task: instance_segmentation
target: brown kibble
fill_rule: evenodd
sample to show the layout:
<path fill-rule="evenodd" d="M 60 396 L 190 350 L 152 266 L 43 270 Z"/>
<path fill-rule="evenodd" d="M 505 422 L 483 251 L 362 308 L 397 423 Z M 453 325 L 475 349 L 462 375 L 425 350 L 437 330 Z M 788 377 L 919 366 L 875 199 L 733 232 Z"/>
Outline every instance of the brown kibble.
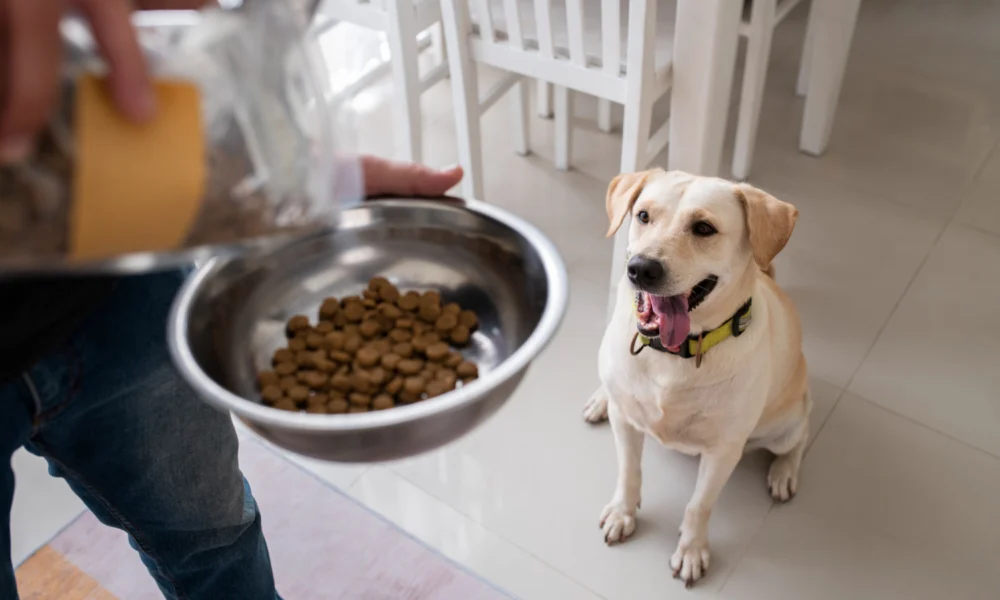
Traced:
<path fill-rule="evenodd" d="M 286 411 L 293 412 L 298 412 L 298 407 L 295 402 L 294 402 L 288 398 L 283 398 L 277 402 L 273 406 L 273 408 Z"/>
<path fill-rule="evenodd" d="M 372 309 L 376 308 L 377 304 L 376 299 L 372 298 L 366 298 L 362 301 L 362 305 L 367 309 Z"/>
<path fill-rule="evenodd" d="M 381 326 L 378 321 L 373 319 L 371 320 L 367 320 L 361 323 L 359 327 L 359 333 L 366 338 L 372 338 L 381 332 Z"/>
<path fill-rule="evenodd" d="M 446 304 L 443 308 L 443 313 L 447 314 L 451 314 L 456 316 L 460 314 L 462 309 L 459 304 L 453 302 Z"/>
<path fill-rule="evenodd" d="M 456 372 L 450 369 L 444 368 L 435 373 L 436 380 L 444 382 L 448 390 L 454 389 L 457 384 L 458 378 Z"/>
<path fill-rule="evenodd" d="M 428 359 L 432 361 L 442 361 L 447 357 L 450 351 L 448 344 L 444 342 L 437 342 L 428 346 L 425 353 Z"/>
<path fill-rule="evenodd" d="M 357 323 L 349 323 L 342 328 L 342 330 L 347 337 L 354 334 L 359 334 L 359 327 Z"/>
<path fill-rule="evenodd" d="M 460 353 L 454 351 L 450 351 L 443 364 L 448 367 L 453 369 L 463 362 L 464 359 Z"/>
<path fill-rule="evenodd" d="M 410 343 L 401 343 L 393 346 L 393 352 L 401 357 L 405 359 L 409 358 L 413 355 L 414 351 L 413 345 Z"/>
<path fill-rule="evenodd" d="M 468 361 L 464 361 L 456 368 L 457 375 L 463 379 L 473 378 L 473 379 L 478 377 L 478 368 L 476 364 Z"/>
<path fill-rule="evenodd" d="M 298 367 L 295 363 L 291 362 L 283 362 L 275 365 L 274 369 L 275 373 L 282 377 L 285 376 L 291 375 L 297 371 Z"/>
<path fill-rule="evenodd" d="M 288 390 L 288 398 L 296 402 L 304 402 L 309 395 L 309 389 L 302 385 L 297 385 Z"/>
<path fill-rule="evenodd" d="M 389 340 L 385 338 L 379 338 L 372 343 L 372 347 L 376 349 L 380 354 L 386 354 L 391 352 L 392 350 L 393 343 Z"/>
<path fill-rule="evenodd" d="M 441 314 L 441 307 L 436 304 L 425 303 L 420 305 L 418 313 L 419 317 L 424 321 L 428 323 L 434 323 Z"/>
<path fill-rule="evenodd" d="M 264 401 L 268 403 L 273 404 L 280 400 L 284 395 L 282 389 L 276 385 L 271 384 L 264 387 L 261 391 L 261 395 Z"/>
<path fill-rule="evenodd" d="M 434 380 L 426 384 L 426 392 L 429 398 L 439 396 L 449 391 L 446 383 L 440 380 Z"/>
<path fill-rule="evenodd" d="M 341 374 L 335 374 L 330 381 L 330 387 L 335 390 L 346 394 L 352 390 L 352 381 L 349 375 Z"/>
<path fill-rule="evenodd" d="M 280 363 L 294 362 L 294 352 L 286 348 L 282 348 L 275 351 L 272 358 L 272 364 L 276 365 Z"/>
<path fill-rule="evenodd" d="M 310 405 L 316 404 L 325 405 L 329 402 L 330 398 L 325 394 L 317 394 L 309 396 L 306 402 Z"/>
<path fill-rule="evenodd" d="M 329 378 L 326 374 L 319 372 L 314 371 L 310 372 L 307 372 L 305 383 L 312 389 L 317 390 L 322 389 L 329 383 Z"/>
<path fill-rule="evenodd" d="M 417 309 L 420 303 L 420 295 L 415 292 L 408 292 L 396 301 L 397 306 L 403 310 L 409 311 L 413 311 Z"/>
<path fill-rule="evenodd" d="M 356 353 L 363 343 L 362 337 L 359 334 L 353 333 L 346 336 L 344 347 L 344 351 L 352 355 Z"/>
<path fill-rule="evenodd" d="M 399 329 L 409 330 L 413 328 L 414 322 L 412 318 L 398 318 L 395 323 L 395 327 Z"/>
<path fill-rule="evenodd" d="M 456 315 L 449 313 L 443 313 L 437 320 L 435 323 L 435 329 L 442 334 L 446 334 L 456 327 L 458 324 L 458 319 Z"/>
<path fill-rule="evenodd" d="M 314 329 L 315 332 L 319 334 L 324 336 L 330 333 L 334 330 L 334 325 L 329 321 L 320 321 Z"/>
<path fill-rule="evenodd" d="M 381 356 L 380 363 L 383 368 L 390 370 L 394 370 L 398 364 L 402 359 L 398 354 L 393 353 L 389 353 Z"/>
<path fill-rule="evenodd" d="M 306 412 L 310 414 L 326 414 L 327 412 L 326 406 L 323 404 L 314 404 L 310 403 L 306 408 Z"/>
<path fill-rule="evenodd" d="M 352 389 L 356 392 L 366 393 L 370 390 L 371 386 L 370 380 L 364 372 L 356 371 L 349 375 Z"/>
<path fill-rule="evenodd" d="M 378 300 L 378 293 L 370 289 L 367 289 L 362 292 L 362 295 L 365 300 Z"/>
<path fill-rule="evenodd" d="M 356 393 L 351 393 L 348 397 L 349 402 L 353 406 L 358 406 L 365 407 L 369 406 L 372 402 L 372 396 L 362 393 Z"/>
<path fill-rule="evenodd" d="M 347 324 L 347 319 L 345 314 L 341 311 L 332 317 L 332 322 L 336 328 L 344 328 Z"/>
<path fill-rule="evenodd" d="M 288 343 L 288 348 L 290 351 L 297 352 L 303 351 L 307 349 L 307 345 L 305 337 L 297 337 L 292 339 Z"/>
<path fill-rule="evenodd" d="M 421 395 L 409 393 L 404 390 L 397 395 L 398 400 L 405 404 L 411 404 L 417 402 L 421 400 Z"/>
<path fill-rule="evenodd" d="M 338 398 L 330 401 L 327 405 L 327 412 L 331 414 L 342 414 L 347 412 L 350 406 L 348 401 L 342 398 Z"/>
<path fill-rule="evenodd" d="M 415 321 L 412 330 L 414 335 L 417 336 L 422 334 L 426 332 L 429 326 L 429 325 L 421 321 Z"/>
<path fill-rule="evenodd" d="M 419 336 L 413 340 L 413 344 L 414 350 L 420 353 L 425 353 L 429 346 L 440 341 L 440 336 L 432 332 L 428 332 Z"/>
<path fill-rule="evenodd" d="M 475 330 L 478 326 L 478 318 L 474 312 L 470 310 L 464 310 L 459 315 L 459 324 L 470 330 Z"/>
<path fill-rule="evenodd" d="M 261 389 L 270 385 L 277 385 L 279 378 L 278 374 L 271 370 L 266 370 L 259 373 L 257 379 L 259 388 Z"/>
<path fill-rule="evenodd" d="M 315 368 L 320 371 L 327 374 L 333 373 L 337 368 L 337 364 L 334 362 L 322 356 L 317 356 L 315 363 Z"/>
<path fill-rule="evenodd" d="M 397 365 L 396 370 L 403 375 L 415 375 L 421 371 L 423 367 L 423 361 L 416 359 L 406 359 L 400 361 Z"/>
<path fill-rule="evenodd" d="M 313 350 L 318 349 L 322 346 L 324 339 L 323 335 L 314 332 L 309 334 L 308 334 L 305 340 L 306 347 Z"/>
<path fill-rule="evenodd" d="M 356 357 L 358 362 L 362 367 L 369 368 L 374 366 L 379 363 L 380 357 L 378 352 L 374 348 L 366 347 L 367 348 L 362 348 L 357 352 Z"/>
<path fill-rule="evenodd" d="M 304 315 L 296 315 L 289 319 L 286 325 L 286 335 L 289 337 L 293 337 L 297 332 L 309 329 L 310 325 L 310 322 L 308 317 Z"/>
<path fill-rule="evenodd" d="M 340 312 L 341 308 L 339 301 L 335 298 L 327 298 L 322 303 L 319 310 L 319 318 L 322 320 L 333 320 L 334 316 Z"/>
<path fill-rule="evenodd" d="M 368 380 L 377 388 L 381 387 L 388 377 L 388 373 L 382 367 L 376 367 L 368 371 Z"/>
<path fill-rule="evenodd" d="M 344 297 L 341 301 L 341 306 L 344 308 L 351 304 L 361 304 L 364 299 L 360 296 L 354 295 L 356 296 L 350 296 Z"/>
<path fill-rule="evenodd" d="M 412 332 L 402 329 L 394 329 L 389 332 L 389 339 L 396 343 L 402 343 L 410 341 L 412 338 Z"/>
<path fill-rule="evenodd" d="M 452 343 L 458 346 L 463 346 L 469 343 L 471 335 L 470 331 L 465 325 L 459 325 L 451 331 L 450 338 Z"/>
<path fill-rule="evenodd" d="M 341 350 L 339 351 L 334 351 L 330 353 L 330 358 L 337 363 L 346 364 L 351 362 L 351 356 L 346 352 Z"/>
<path fill-rule="evenodd" d="M 382 276 L 376 276 L 369 281 L 368 290 L 378 292 L 384 287 L 392 285 L 390 281 L 386 278 Z"/>
<path fill-rule="evenodd" d="M 348 322 L 357 323 L 363 319 L 365 312 L 365 306 L 360 302 L 358 303 L 352 303 L 346 306 L 343 313 Z"/>
<path fill-rule="evenodd" d="M 278 385 L 281 389 L 285 392 L 293 387 L 299 383 L 296 376 L 292 375 L 288 375 L 280 378 Z"/>
<path fill-rule="evenodd" d="M 374 398 L 372 405 L 375 410 L 385 410 L 394 407 L 395 403 L 391 395 L 385 394 L 380 394 Z"/>
<path fill-rule="evenodd" d="M 325 335 L 323 347 L 328 350 L 339 350 L 343 349 L 346 336 L 342 331 L 333 331 Z"/>
<path fill-rule="evenodd" d="M 402 377 L 397 376 L 390 381 L 385 387 L 385 392 L 392 395 L 395 395 L 399 393 L 403 386 L 404 380 Z"/>
<path fill-rule="evenodd" d="M 388 303 L 379 305 L 380 314 L 386 318 L 395 321 L 403 317 L 403 312 L 396 305 Z"/>
<path fill-rule="evenodd" d="M 381 300 L 388 302 L 395 302 L 401 297 L 398 289 L 390 284 L 381 287 L 378 293 Z"/>
<path fill-rule="evenodd" d="M 415 376 L 413 377 L 408 377 L 404 380 L 403 391 L 409 394 L 418 395 L 423 393 L 427 384 L 425 378 Z"/>
<path fill-rule="evenodd" d="M 421 304 L 435 305 L 439 307 L 441 306 L 441 298 L 440 293 L 434 290 L 430 290 L 425 292 L 421 295 Z"/>
<path fill-rule="evenodd" d="M 365 413 L 369 412 L 369 409 L 366 407 L 357 406 L 353 406 L 346 411 L 350 414 Z"/>

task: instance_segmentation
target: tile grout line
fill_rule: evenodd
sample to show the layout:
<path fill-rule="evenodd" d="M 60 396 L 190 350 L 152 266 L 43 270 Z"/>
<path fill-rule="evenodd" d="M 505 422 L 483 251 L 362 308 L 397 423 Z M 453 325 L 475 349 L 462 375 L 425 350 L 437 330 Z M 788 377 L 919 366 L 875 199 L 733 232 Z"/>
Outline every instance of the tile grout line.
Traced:
<path fill-rule="evenodd" d="M 1000 138 L 998 138 L 991 149 L 984 155 L 964 191 L 962 201 L 958 202 L 949 217 L 943 223 L 940 230 L 908 283 L 892 308 L 863 357 L 849 379 L 842 387 L 833 405 L 807 446 L 803 459 L 803 464 L 815 442 L 819 437 L 843 398 L 848 393 L 851 385 L 880 338 L 888 324 L 924 267 L 944 234 L 953 225 L 964 225 L 954 222 L 962 205 L 981 176 L 986 165 L 1000 149 Z M 924 429 L 940 435 L 963 446 L 1000 461 L 1000 457 L 947 433 L 936 429 L 911 417 L 896 412 L 855 393 L 850 392 L 865 402 L 888 413 L 899 417 Z M 720 592 L 724 590 L 730 579 L 765 526 L 777 504 L 773 503 L 746 545 L 744 551 L 736 561 L 719 588 Z M 996 236 L 993 232 L 984 231 Z"/>
<path fill-rule="evenodd" d="M 451 504 L 390 467 L 385 467 L 390 473 L 416 488 L 462 517 L 481 527 L 488 532 L 534 559 L 543 565 L 597 597 L 606 600 L 605 596 L 592 589 L 587 585 L 558 568 L 539 556 L 479 521 Z"/>

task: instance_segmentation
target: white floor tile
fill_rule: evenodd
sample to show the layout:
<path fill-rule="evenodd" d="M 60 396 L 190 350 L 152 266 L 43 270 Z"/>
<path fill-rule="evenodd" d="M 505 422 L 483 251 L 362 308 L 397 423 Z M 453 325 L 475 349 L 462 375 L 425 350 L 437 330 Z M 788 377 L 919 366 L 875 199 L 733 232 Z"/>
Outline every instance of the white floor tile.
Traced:
<path fill-rule="evenodd" d="M 406 480 L 381 467 L 375 467 L 363 475 L 349 490 L 349 494 L 423 542 L 523 600 L 547 600 L 557 598 L 580 600 L 599 600 L 598 596 L 534 556 L 447 505 Z"/>
<path fill-rule="evenodd" d="M 979 177 L 967 195 L 955 217 L 956 222 L 1000 235 L 1000 146 L 998 146 L 984 166 Z"/>
<path fill-rule="evenodd" d="M 791 503 L 774 508 L 720 595 L 741 600 L 838 600 L 842 598 L 928 600 L 947 598 L 978 600 L 995 599 L 1000 585 L 1000 544 L 1000 522 L 996 518 L 996 498 L 1000 496 L 1000 461 L 890 413 L 850 394 L 841 402 L 804 462 L 800 492 Z"/>
<path fill-rule="evenodd" d="M 1000 320 L 996 314 L 1000 300 L 1000 237 L 954 224 L 945 233 L 894 314 L 851 385 L 851 391 L 892 410 L 1000 457 L 1000 372 L 997 368 L 997 358 L 1000 354 Z"/>

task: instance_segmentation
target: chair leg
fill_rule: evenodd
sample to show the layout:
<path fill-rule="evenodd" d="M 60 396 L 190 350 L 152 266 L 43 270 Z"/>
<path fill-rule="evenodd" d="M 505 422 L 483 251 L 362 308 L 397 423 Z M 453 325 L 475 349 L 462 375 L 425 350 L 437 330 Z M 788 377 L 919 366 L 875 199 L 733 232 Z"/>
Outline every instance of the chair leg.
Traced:
<path fill-rule="evenodd" d="M 536 98 L 537 106 L 536 110 L 539 117 L 547 119 L 553 117 L 552 84 L 541 80 L 536 80 Z"/>
<path fill-rule="evenodd" d="M 609 133 L 613 130 L 612 113 L 612 105 L 611 101 L 604 98 L 598 98 L 598 109 L 597 118 L 598 128 L 601 132 Z"/>
<path fill-rule="evenodd" d="M 397 96 L 396 108 L 397 132 L 397 153 L 402 159 L 417 162 L 422 161 L 422 136 L 420 100 L 421 88 L 419 75 L 417 33 L 413 4 L 390 2 L 386 4 L 389 24 L 387 36 L 390 45 L 392 74 Z"/>
<path fill-rule="evenodd" d="M 808 88 L 799 145 L 801 151 L 819 157 L 825 152 L 832 132 L 833 122 L 839 99 L 848 57 L 860 6 L 860 0 L 814 0 L 817 22 L 814 37 L 812 59 L 809 69 Z"/>
<path fill-rule="evenodd" d="M 467 34 L 470 29 L 467 3 L 463 0 L 442 0 L 442 14 L 449 66 L 452 78 L 453 109 L 456 121 L 456 134 L 460 163 L 465 171 L 462 186 L 463 194 L 469 198 L 484 200 L 482 145 L 480 129 L 480 117 L 476 63 L 472 59 L 467 42 Z"/>
<path fill-rule="evenodd" d="M 555 137 L 555 167 L 561 171 L 569 170 L 572 141 L 572 91 L 564 86 L 554 86 Z"/>
<path fill-rule="evenodd" d="M 447 64 L 447 51 L 443 31 L 443 23 L 438 22 L 430 28 L 431 44 L 432 50 L 434 54 L 434 65 L 443 65 Z"/>
<path fill-rule="evenodd" d="M 523 77 L 512 89 L 515 96 L 512 100 L 514 114 L 515 140 L 515 151 L 522 156 L 527 156 L 530 152 L 530 146 L 529 95 L 528 80 Z"/>
<path fill-rule="evenodd" d="M 809 13 L 804 42 L 796 85 L 796 94 L 800 97 L 805 97 L 807 91 L 810 66 L 813 59 L 813 49 L 815 38 L 815 31 L 817 24 L 817 12 L 815 8 L 815 2 L 810 2 Z"/>
<path fill-rule="evenodd" d="M 732 168 L 733 176 L 740 181 L 749 178 L 755 146 L 771 50 L 772 37 L 776 18 L 776 0 L 753 0 L 752 9 L 738 119 Z"/>

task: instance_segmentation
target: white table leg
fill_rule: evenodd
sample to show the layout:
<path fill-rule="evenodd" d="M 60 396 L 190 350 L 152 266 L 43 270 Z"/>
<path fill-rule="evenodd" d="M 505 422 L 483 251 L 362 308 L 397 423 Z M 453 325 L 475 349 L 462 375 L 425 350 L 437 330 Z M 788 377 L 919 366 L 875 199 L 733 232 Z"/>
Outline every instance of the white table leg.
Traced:
<path fill-rule="evenodd" d="M 801 151 L 816 156 L 823 155 L 829 142 L 849 52 L 857 20 L 861 0 L 813 0 L 811 20 L 816 19 L 811 45 L 805 108 L 799 145 Z"/>
<path fill-rule="evenodd" d="M 738 28 L 741 17 L 743 0 L 678 0 L 675 27 L 673 81 L 671 95 L 669 167 L 703 175 L 719 175 L 721 171 L 721 158 L 738 43 Z"/>

